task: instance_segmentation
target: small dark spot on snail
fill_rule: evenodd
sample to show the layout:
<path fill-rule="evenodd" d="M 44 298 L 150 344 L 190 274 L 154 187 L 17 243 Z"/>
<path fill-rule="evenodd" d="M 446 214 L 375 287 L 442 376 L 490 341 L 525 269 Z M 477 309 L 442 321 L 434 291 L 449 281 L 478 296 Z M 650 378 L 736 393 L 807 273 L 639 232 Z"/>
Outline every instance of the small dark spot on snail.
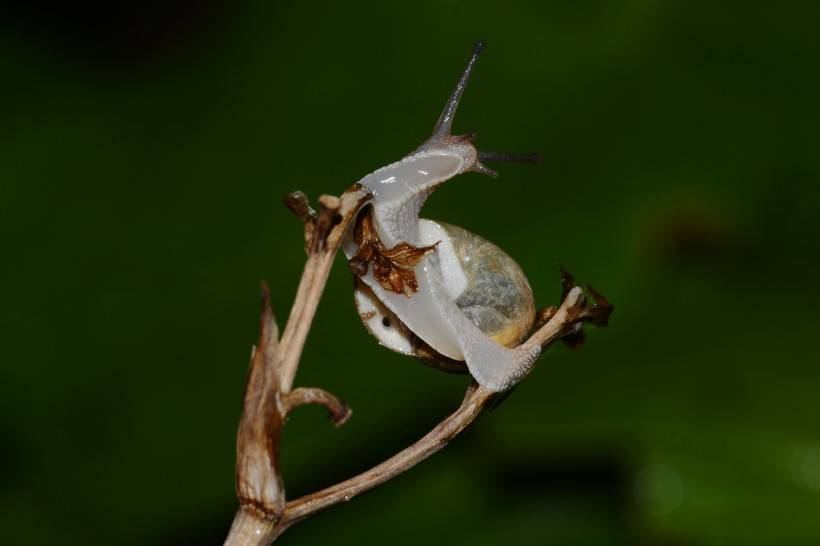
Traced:
<path fill-rule="evenodd" d="M 338 213 L 337 213 L 333 216 L 332 221 L 333 226 L 340 224 L 343 219 L 342 215 Z"/>
<path fill-rule="evenodd" d="M 391 324 L 390 318 L 385 316 L 382 320 L 382 325 L 386 328 L 390 328 Z"/>

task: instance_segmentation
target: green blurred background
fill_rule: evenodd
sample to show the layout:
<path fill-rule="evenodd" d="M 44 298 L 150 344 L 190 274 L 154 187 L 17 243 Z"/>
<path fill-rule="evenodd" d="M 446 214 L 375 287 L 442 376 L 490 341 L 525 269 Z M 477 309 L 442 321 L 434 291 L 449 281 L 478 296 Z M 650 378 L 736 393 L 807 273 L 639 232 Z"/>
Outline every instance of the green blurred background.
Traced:
<path fill-rule="evenodd" d="M 402 157 L 426 138 L 476 38 L 489 42 L 456 120 L 457 131 L 477 130 L 482 150 L 542 152 L 541 165 L 498 165 L 498 180 L 467 173 L 436 192 L 423 213 L 479 232 L 509 252 L 526 270 L 540 306 L 559 300 L 558 263 L 608 296 L 617 307 L 609 329 L 592 331 L 581 350 L 553 348 L 508 400 L 440 454 L 387 485 L 294 527 L 282 544 L 580 544 L 716 545 L 820 543 L 820 423 L 817 268 L 820 257 L 820 75 L 820 4 L 659 0 L 314 4 L 252 1 L 77 3 L 40 0 L 8 4 L 0 24 L 0 222 L 0 544 L 13 544 L 221 545 L 234 513 L 234 440 L 250 347 L 255 340 L 260 278 L 271 282 L 275 312 L 284 324 L 303 262 L 300 225 L 279 203 L 288 190 L 337 194 L 371 170 Z M 293 498 L 368 468 L 419 437 L 460 401 L 466 378 L 440 373 L 381 348 L 366 334 L 353 309 L 350 274 L 339 257 L 310 337 L 296 383 L 323 387 L 345 398 L 355 410 L 351 422 L 335 431 L 318 408 L 299 409 L 286 428 L 282 465 Z"/>

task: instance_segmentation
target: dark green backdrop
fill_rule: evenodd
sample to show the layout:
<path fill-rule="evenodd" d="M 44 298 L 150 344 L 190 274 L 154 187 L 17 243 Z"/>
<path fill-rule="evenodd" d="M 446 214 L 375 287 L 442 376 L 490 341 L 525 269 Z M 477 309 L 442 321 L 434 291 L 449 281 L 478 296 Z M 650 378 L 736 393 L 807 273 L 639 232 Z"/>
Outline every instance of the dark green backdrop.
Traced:
<path fill-rule="evenodd" d="M 608 296 L 617 307 L 609 329 L 592 331 L 582 350 L 553 349 L 506 402 L 440 454 L 397 480 L 290 530 L 283 544 L 658 544 L 693 545 L 816 544 L 820 539 L 820 420 L 817 281 L 820 197 L 820 10 L 816 2 L 664 1 L 429 2 L 286 5 L 270 1 L 126 3 L 116 7 L 42 1 L 17 3 L 1 23 L 0 44 L 0 543 L 14 545 L 75 544 L 138 545 L 221 544 L 233 515 L 234 440 L 250 347 L 255 340 L 259 278 L 269 280 L 280 324 L 285 320 L 303 261 L 300 225 L 278 202 L 285 192 L 338 193 L 368 172 L 401 157 L 426 138 L 475 38 L 489 42 L 456 121 L 457 131 L 477 130 L 481 149 L 542 152 L 539 166 L 500 165 L 498 180 L 469 173 L 436 192 L 423 213 L 473 230 L 505 248 L 526 270 L 540 306 L 558 301 L 558 263 Z M 460 400 L 465 378 L 441 374 L 377 346 L 360 325 L 352 304 L 350 275 L 339 258 L 310 338 L 296 383 L 327 388 L 348 400 L 355 413 L 347 426 L 334 431 L 318 408 L 303 408 L 288 423 L 282 457 L 289 493 L 296 496 L 366 469 L 419 437 Z"/>

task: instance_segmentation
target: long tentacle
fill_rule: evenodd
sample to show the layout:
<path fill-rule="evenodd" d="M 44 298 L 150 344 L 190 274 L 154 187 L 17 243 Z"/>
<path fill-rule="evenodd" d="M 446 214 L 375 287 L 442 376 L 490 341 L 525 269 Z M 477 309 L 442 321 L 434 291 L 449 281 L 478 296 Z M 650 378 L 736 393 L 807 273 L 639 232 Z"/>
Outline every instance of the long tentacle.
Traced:
<path fill-rule="evenodd" d="M 464 91 L 470 78 L 474 67 L 481 53 L 486 47 L 486 43 L 480 40 L 475 43 L 472 54 L 458 82 L 452 92 L 434 128 L 432 138 L 443 138 L 450 135 L 455 114 Z"/>

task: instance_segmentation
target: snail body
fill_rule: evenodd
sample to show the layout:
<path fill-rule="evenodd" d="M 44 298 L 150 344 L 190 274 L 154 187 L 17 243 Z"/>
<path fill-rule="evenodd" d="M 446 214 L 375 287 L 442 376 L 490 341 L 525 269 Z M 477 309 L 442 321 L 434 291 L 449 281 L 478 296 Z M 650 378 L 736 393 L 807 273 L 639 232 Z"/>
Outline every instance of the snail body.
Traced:
<path fill-rule="evenodd" d="M 455 111 L 483 43 L 479 42 L 463 74 L 439 119 L 432 136 L 417 149 L 399 161 L 370 173 L 359 181 L 359 185 L 371 193 L 373 199 L 359 212 L 354 229 L 347 235 L 343 248 L 357 281 L 356 300 L 360 315 L 367 328 L 384 345 L 399 352 L 447 364 L 456 370 L 462 361 L 473 377 L 485 388 L 495 391 L 507 390 L 528 371 L 540 352 L 540 346 L 519 345 L 532 327 L 535 315 L 532 291 L 518 264 L 498 247 L 460 227 L 418 218 L 424 202 L 437 187 L 454 176 L 469 171 L 496 174 L 481 163 L 482 156 L 472 144 L 473 136 L 452 136 L 450 131 Z M 505 159 L 495 154 L 487 154 L 490 159 Z"/>
<path fill-rule="evenodd" d="M 526 337 L 534 321 L 535 311 L 532 292 L 525 275 L 517 263 L 494 244 L 460 227 L 442 222 L 420 219 L 419 224 L 422 241 L 438 243 L 437 248 L 446 292 L 460 310 L 486 335 L 497 343 L 506 347 L 515 347 Z M 385 346 L 397 352 L 418 357 L 436 367 L 451 371 L 462 370 L 464 366 L 455 364 L 454 359 L 445 360 L 411 330 L 379 300 L 366 284 L 358 281 L 355 292 L 356 307 L 367 329 Z"/>

